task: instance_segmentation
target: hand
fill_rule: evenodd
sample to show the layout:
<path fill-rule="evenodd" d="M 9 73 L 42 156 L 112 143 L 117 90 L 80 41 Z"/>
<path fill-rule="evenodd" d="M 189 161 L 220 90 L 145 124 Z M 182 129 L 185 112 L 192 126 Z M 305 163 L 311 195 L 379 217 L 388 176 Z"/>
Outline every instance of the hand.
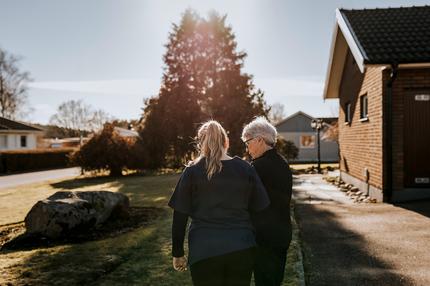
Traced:
<path fill-rule="evenodd" d="M 187 260 L 185 256 L 181 256 L 183 257 L 173 257 L 173 268 L 178 271 L 182 272 L 187 270 Z"/>

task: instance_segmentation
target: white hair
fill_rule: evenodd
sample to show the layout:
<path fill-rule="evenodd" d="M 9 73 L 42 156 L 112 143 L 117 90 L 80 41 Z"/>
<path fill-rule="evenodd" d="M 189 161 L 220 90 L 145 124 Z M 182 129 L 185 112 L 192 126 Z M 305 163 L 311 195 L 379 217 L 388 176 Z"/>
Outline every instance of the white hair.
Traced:
<path fill-rule="evenodd" d="M 267 119 L 263 117 L 257 117 L 243 128 L 241 140 L 245 141 L 252 138 L 261 137 L 265 141 L 267 145 L 273 146 L 276 142 L 277 134 L 276 128 L 270 123 L 269 123 Z"/>

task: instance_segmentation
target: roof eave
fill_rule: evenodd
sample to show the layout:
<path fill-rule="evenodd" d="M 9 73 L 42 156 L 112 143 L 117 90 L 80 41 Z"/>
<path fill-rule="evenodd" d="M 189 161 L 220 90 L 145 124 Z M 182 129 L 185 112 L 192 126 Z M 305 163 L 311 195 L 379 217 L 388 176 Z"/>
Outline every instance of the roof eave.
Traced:
<path fill-rule="evenodd" d="M 364 73 L 366 67 L 365 60 L 365 55 L 363 55 L 347 23 L 339 9 L 336 9 L 336 21 L 331 44 L 329 62 L 327 70 L 323 96 L 324 99 L 339 98 L 338 90 L 342 76 L 344 63 L 345 63 L 346 53 L 349 48 L 355 60 L 360 71 Z"/>
<path fill-rule="evenodd" d="M 344 17 L 339 9 L 336 9 L 336 16 L 337 22 L 344 36 L 354 58 L 361 72 L 364 73 L 365 69 L 365 61 L 367 60 L 367 56 L 365 53 L 364 49 L 359 46 L 360 44 L 356 38 L 350 26 L 345 17 Z"/>
<path fill-rule="evenodd" d="M 274 125 L 275 127 L 279 127 L 278 126 L 283 124 L 284 123 L 300 114 L 305 116 L 306 117 L 307 117 L 312 120 L 315 119 L 315 118 L 306 113 L 302 111 L 297 111 Z"/>

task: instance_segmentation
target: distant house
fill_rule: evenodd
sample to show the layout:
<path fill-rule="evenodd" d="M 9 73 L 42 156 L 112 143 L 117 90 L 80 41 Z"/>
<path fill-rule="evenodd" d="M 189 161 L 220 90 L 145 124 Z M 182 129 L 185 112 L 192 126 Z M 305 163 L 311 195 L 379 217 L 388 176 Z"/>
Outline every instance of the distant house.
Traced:
<path fill-rule="evenodd" d="M 12 150 L 31 149 L 37 149 L 37 137 L 42 135 L 43 131 L 35 127 L 16 121 L 0 117 L 0 151 Z"/>
<path fill-rule="evenodd" d="M 379 9 L 349 10 L 340 9 L 336 11 L 336 21 L 324 91 L 324 99 L 339 98 L 339 139 L 341 163 L 340 168 L 342 179 L 355 185 L 362 191 L 381 201 L 400 201 L 424 198 L 430 198 L 430 35 L 430 6 Z"/>
<path fill-rule="evenodd" d="M 298 158 L 294 160 L 288 160 L 291 162 L 317 162 L 317 136 L 316 131 L 311 128 L 311 124 L 312 120 L 317 119 L 301 111 L 300 111 L 286 118 L 275 125 L 279 135 L 286 140 L 292 141 L 299 150 Z M 320 140 L 320 150 L 321 162 L 338 162 L 339 160 L 338 142 L 321 138 L 328 126 L 337 122 L 337 118 L 321 118 L 324 123 L 324 127 L 320 132 L 321 139 Z"/>
<path fill-rule="evenodd" d="M 47 138 L 43 139 L 43 146 L 40 147 L 49 148 L 78 148 L 82 145 L 89 141 L 90 137 L 81 137 L 83 138 L 77 137 L 70 137 L 68 138 L 60 138 L 62 139 L 54 138 Z"/>
<path fill-rule="evenodd" d="M 135 138 L 139 137 L 139 136 L 138 132 L 132 129 L 127 129 L 119 127 L 114 127 L 114 130 L 119 136 L 129 138 Z"/>
<path fill-rule="evenodd" d="M 0 151 L 12 150 L 31 149 L 36 149 L 37 145 L 37 137 L 42 135 L 43 131 L 40 129 L 21 122 L 11 120 L 0 116 Z"/>

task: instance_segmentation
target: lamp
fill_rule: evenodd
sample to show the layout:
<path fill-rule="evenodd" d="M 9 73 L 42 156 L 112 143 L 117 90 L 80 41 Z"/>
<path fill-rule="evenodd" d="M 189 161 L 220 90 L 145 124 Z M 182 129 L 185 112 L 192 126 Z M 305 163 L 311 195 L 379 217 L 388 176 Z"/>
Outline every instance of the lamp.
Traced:
<path fill-rule="evenodd" d="M 320 128 L 321 130 L 323 126 L 323 122 L 322 119 L 313 119 L 311 122 L 311 128 L 317 131 L 317 162 L 318 166 L 317 167 L 318 173 L 321 173 L 321 169 L 320 164 L 321 164 L 320 153 Z"/>

